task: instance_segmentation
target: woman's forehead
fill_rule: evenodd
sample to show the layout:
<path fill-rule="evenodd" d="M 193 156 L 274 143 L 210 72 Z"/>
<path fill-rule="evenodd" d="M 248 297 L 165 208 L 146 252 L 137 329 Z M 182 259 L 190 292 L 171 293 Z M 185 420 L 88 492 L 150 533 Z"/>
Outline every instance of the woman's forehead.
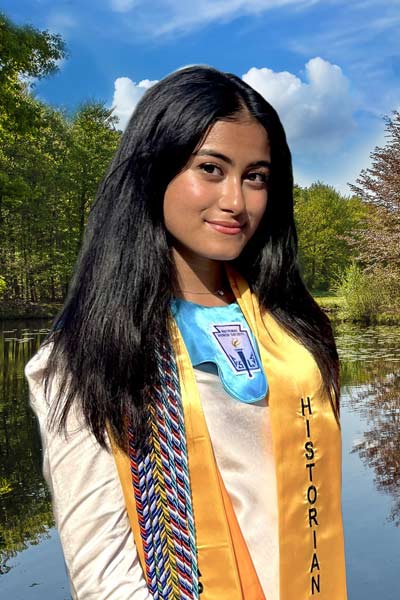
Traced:
<path fill-rule="evenodd" d="M 250 118 L 244 118 L 235 120 L 218 120 L 212 125 L 195 151 L 196 154 L 203 154 L 208 150 L 215 152 L 220 152 L 227 156 L 234 155 L 249 154 L 256 160 L 260 160 L 270 155 L 270 147 L 268 135 L 265 129 L 256 119 Z"/>

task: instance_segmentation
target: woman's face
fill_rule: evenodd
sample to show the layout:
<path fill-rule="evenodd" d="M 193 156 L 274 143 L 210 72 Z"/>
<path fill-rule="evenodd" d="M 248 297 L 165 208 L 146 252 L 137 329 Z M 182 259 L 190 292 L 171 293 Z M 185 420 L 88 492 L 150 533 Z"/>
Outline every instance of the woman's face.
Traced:
<path fill-rule="evenodd" d="M 269 141 L 266 131 L 256 120 L 244 117 L 235 121 L 217 121 L 210 129 L 202 144 L 194 153 L 185 167 L 167 186 L 164 198 L 164 218 L 165 226 L 172 239 L 172 248 L 188 262 L 201 258 L 222 261 L 228 261 L 237 258 L 256 230 L 265 211 L 268 199 L 267 184 L 271 161 Z"/>

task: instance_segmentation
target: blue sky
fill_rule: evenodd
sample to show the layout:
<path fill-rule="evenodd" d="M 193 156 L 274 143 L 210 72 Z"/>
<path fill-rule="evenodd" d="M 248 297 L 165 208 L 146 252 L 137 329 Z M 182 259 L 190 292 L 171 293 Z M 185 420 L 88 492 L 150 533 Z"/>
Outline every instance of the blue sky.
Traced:
<path fill-rule="evenodd" d="M 335 187 L 344 194 L 351 193 L 346 183 L 355 181 L 361 169 L 370 166 L 369 155 L 375 146 L 384 144 L 384 123 L 382 117 L 400 108 L 400 0 L 61 0 L 0 0 L 0 10 L 19 24 L 26 23 L 61 34 L 67 43 L 69 55 L 62 63 L 58 74 L 37 83 L 36 94 L 46 102 L 72 111 L 88 99 L 101 100 L 114 107 L 123 128 L 136 103 L 147 87 L 177 68 L 190 64 L 206 64 L 237 74 L 263 94 L 277 109 L 286 130 L 293 157 L 295 180 L 304 187 L 319 179 Z"/>

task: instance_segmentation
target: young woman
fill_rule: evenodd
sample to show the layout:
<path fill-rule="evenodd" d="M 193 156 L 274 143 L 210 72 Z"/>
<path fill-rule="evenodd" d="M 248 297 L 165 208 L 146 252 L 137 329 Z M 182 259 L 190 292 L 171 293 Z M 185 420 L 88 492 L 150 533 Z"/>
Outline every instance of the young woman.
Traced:
<path fill-rule="evenodd" d="M 326 600 L 345 600 L 346 592 L 341 507 L 341 468 L 339 414 L 338 359 L 329 322 L 307 291 L 299 274 L 293 210 L 291 158 L 282 126 L 274 109 L 255 91 L 236 76 L 196 65 L 177 71 L 152 87 L 138 104 L 94 203 L 67 300 L 46 343 L 26 367 L 32 405 L 40 420 L 44 451 L 44 473 L 52 491 L 55 516 L 62 543 L 74 598 L 104 600 L 199 598 L 209 600 L 304 600 L 314 596 Z"/>

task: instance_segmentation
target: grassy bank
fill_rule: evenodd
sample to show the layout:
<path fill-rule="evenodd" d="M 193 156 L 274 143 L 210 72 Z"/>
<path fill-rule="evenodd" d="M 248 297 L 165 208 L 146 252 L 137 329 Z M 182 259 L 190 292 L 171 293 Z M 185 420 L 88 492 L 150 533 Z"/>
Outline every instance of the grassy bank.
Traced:
<path fill-rule="evenodd" d="M 366 325 L 400 325 L 400 310 L 395 308 L 391 311 L 386 312 L 382 311 L 378 312 L 368 320 L 359 320 L 344 318 L 341 314 L 341 309 L 343 301 L 342 297 L 316 292 L 313 296 L 322 309 L 326 312 L 331 320 L 335 322 L 341 322 L 360 323 Z"/>
<path fill-rule="evenodd" d="M 62 306 L 62 304 L 56 303 L 37 303 L 15 302 L 0 302 L 0 320 L 31 319 L 50 319 L 54 318 Z"/>
<path fill-rule="evenodd" d="M 342 299 L 336 296 L 332 295 L 326 295 L 316 292 L 318 293 L 312 294 L 314 298 L 323 310 L 327 312 L 332 312 L 336 311 L 340 308 Z"/>

